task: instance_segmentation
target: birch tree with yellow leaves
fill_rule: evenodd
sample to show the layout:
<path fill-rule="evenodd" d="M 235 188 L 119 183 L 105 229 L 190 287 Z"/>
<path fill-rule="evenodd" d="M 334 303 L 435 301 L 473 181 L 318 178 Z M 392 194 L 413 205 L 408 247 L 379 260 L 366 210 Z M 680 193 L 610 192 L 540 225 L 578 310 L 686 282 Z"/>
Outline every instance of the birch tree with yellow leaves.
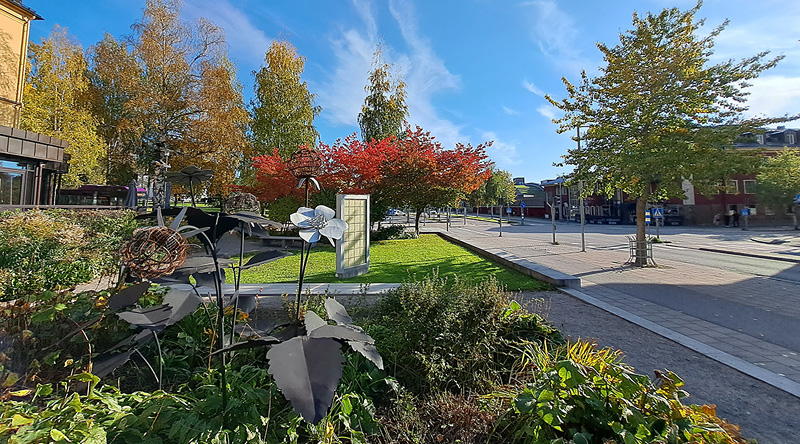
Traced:
<path fill-rule="evenodd" d="M 21 115 L 21 128 L 68 141 L 69 145 L 64 152 L 70 155 L 69 171 L 63 178 L 63 187 L 76 187 L 82 184 L 105 184 L 104 162 L 106 155 L 106 145 L 97 134 L 98 121 L 93 114 L 87 94 L 89 83 L 86 76 L 87 64 L 82 47 L 66 29 L 56 25 L 47 38 L 38 43 L 30 43 L 30 70 L 24 92 L 25 106 Z"/>

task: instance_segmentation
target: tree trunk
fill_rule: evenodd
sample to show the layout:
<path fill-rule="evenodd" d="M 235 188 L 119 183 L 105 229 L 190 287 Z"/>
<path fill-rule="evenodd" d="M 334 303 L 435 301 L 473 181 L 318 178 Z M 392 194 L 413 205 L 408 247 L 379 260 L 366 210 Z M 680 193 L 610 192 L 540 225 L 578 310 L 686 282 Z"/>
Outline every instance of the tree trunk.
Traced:
<path fill-rule="evenodd" d="M 646 235 L 645 214 L 647 203 L 647 193 L 644 193 L 644 195 L 638 198 L 636 204 L 636 252 L 635 265 L 639 267 L 643 267 L 647 265 L 647 252 Z"/>
<path fill-rule="evenodd" d="M 422 214 L 422 210 L 418 209 L 415 209 L 415 232 L 418 237 L 419 233 L 419 222 Z"/>

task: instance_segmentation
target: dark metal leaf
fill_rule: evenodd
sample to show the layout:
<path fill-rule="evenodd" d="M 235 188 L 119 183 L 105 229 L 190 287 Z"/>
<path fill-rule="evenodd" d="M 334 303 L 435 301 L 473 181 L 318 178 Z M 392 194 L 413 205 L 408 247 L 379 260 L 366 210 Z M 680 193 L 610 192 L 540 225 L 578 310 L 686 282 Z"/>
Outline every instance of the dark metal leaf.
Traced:
<path fill-rule="evenodd" d="M 186 260 L 183 265 L 176 270 L 176 272 L 188 274 L 205 273 L 210 273 L 216 270 L 214 261 L 212 257 L 203 255 L 194 255 L 186 258 Z M 221 267 L 226 266 L 232 261 L 225 259 L 217 259 Z"/>
<path fill-rule="evenodd" d="M 211 288 L 215 288 L 215 273 L 196 273 L 192 275 L 195 278 L 196 286 L 202 286 Z"/>
<path fill-rule="evenodd" d="M 256 213 L 248 211 L 241 211 L 231 214 L 225 214 L 222 218 L 228 218 L 237 220 L 246 223 L 250 224 L 254 224 L 264 226 L 271 226 L 275 228 L 281 228 L 284 226 L 277 222 L 268 219 Z"/>
<path fill-rule="evenodd" d="M 182 227 L 178 231 L 183 238 L 187 239 L 209 230 L 209 227 L 198 228 L 187 225 Z"/>
<path fill-rule="evenodd" d="M 372 344 L 364 342 L 348 341 L 348 345 L 355 351 L 356 351 L 362 355 L 367 359 L 375 364 L 378 368 L 382 370 L 384 369 L 383 360 L 376 347 Z"/>
<path fill-rule="evenodd" d="M 208 213 L 200 209 L 192 207 L 187 207 L 186 220 L 188 224 L 200 228 L 208 227 L 209 231 L 205 234 L 215 243 L 226 233 L 239 225 L 238 220 L 227 218 L 221 213 Z M 209 248 L 211 248 L 204 236 L 200 236 L 200 241 Z"/>
<path fill-rule="evenodd" d="M 233 305 L 238 301 L 237 305 L 237 309 L 245 313 L 252 313 L 256 306 L 257 295 L 248 294 L 242 295 L 235 294 L 231 299 L 228 305 Z"/>
<path fill-rule="evenodd" d="M 131 349 L 126 351 L 112 355 L 106 356 L 94 361 L 92 367 L 92 374 L 101 378 L 111 374 L 114 370 L 127 362 L 135 351 L 135 349 Z"/>
<path fill-rule="evenodd" d="M 194 312 L 203 302 L 202 298 L 201 298 L 192 291 L 184 290 L 170 290 L 164 297 L 163 302 L 171 307 L 171 314 L 166 324 L 167 326 L 175 324 L 185 317 Z"/>
<path fill-rule="evenodd" d="M 129 347 L 134 345 L 140 347 L 148 342 L 153 339 L 152 333 L 148 330 L 142 330 L 136 334 L 129 337 L 119 342 L 104 353 L 108 353 L 115 350 L 120 348 Z"/>
<path fill-rule="evenodd" d="M 190 185 L 195 183 L 199 183 L 210 180 L 213 176 L 213 170 L 205 169 L 201 169 L 194 165 L 190 165 L 177 172 L 173 171 L 164 173 L 166 181 L 184 185 Z"/>
<path fill-rule="evenodd" d="M 359 329 L 352 326 L 344 325 L 323 325 L 308 332 L 308 337 L 321 338 L 328 338 L 345 341 L 357 341 L 361 342 L 374 343 L 374 341 L 370 336 Z"/>
<path fill-rule="evenodd" d="M 353 320 L 346 311 L 345 307 L 333 298 L 326 298 L 325 302 L 325 306 L 328 316 L 328 318 L 334 321 L 338 324 L 352 324 Z"/>
<path fill-rule="evenodd" d="M 157 307 L 145 309 L 136 309 L 119 313 L 116 314 L 119 318 L 133 325 L 149 329 L 163 329 L 166 325 L 167 321 L 170 317 L 172 310 L 170 306 L 165 304 Z"/>
<path fill-rule="evenodd" d="M 188 207 L 183 207 L 183 208 L 180 212 L 174 219 L 172 223 L 170 224 L 169 228 L 177 231 L 179 227 L 181 222 L 185 215 Z"/>
<path fill-rule="evenodd" d="M 148 290 L 151 284 L 148 282 L 143 282 L 128 287 L 111 296 L 108 302 L 108 307 L 111 309 L 115 309 L 124 308 L 135 304 Z"/>
<path fill-rule="evenodd" d="M 342 374 L 343 357 L 339 342 L 326 338 L 295 337 L 285 342 L 275 345 L 268 351 L 269 373 L 273 376 L 278 387 L 297 412 L 309 423 L 316 424 L 325 416 L 332 403 L 335 391 Z"/>
<path fill-rule="evenodd" d="M 226 346 L 222 349 L 216 351 L 211 354 L 211 356 L 224 352 L 234 351 L 268 346 L 278 344 L 282 342 L 281 340 L 272 336 L 260 337 L 262 338 L 253 339 L 232 344 Z"/>
<path fill-rule="evenodd" d="M 254 256 L 250 258 L 246 264 L 242 266 L 242 269 L 247 269 L 265 264 L 279 259 L 288 255 L 288 253 L 281 251 L 274 250 L 270 250 L 259 253 Z"/>
<path fill-rule="evenodd" d="M 320 317 L 313 311 L 307 311 L 304 316 L 304 322 L 307 332 L 310 332 L 320 327 L 327 325 L 327 322 Z"/>

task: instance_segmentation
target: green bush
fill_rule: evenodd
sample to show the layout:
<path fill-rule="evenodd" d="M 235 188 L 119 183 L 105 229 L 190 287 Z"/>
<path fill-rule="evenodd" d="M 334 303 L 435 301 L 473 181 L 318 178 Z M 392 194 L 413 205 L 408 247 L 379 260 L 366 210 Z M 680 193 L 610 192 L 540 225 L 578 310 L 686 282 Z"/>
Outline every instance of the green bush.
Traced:
<path fill-rule="evenodd" d="M 138 225 L 134 219 L 135 213 L 127 210 L 112 211 L 32 210 L 23 212 L 15 211 L 0 214 L 0 293 L 0 300 L 4 301 L 34 295 L 44 291 L 66 288 L 117 271 L 120 247 Z"/>
<path fill-rule="evenodd" d="M 405 232 L 405 226 L 401 225 L 388 225 L 371 231 L 370 236 L 370 241 L 379 241 L 397 239 L 402 239 L 417 238 L 418 236 L 413 232 Z"/>
<path fill-rule="evenodd" d="M 390 292 L 378 302 L 371 317 L 366 323 L 366 330 L 373 337 L 389 372 L 395 376 L 402 385 L 415 393 L 425 393 L 435 389 L 444 389 L 461 392 L 483 389 L 503 383 L 509 374 L 504 367 L 511 359 L 512 345 L 517 340 L 561 340 L 560 334 L 540 317 L 526 312 L 517 303 L 510 301 L 510 296 L 499 282 L 492 278 L 476 283 L 456 279 L 451 282 L 433 275 L 419 282 L 408 283 Z"/>
<path fill-rule="evenodd" d="M 720 425 L 720 420 L 714 416 L 713 409 L 706 406 L 684 406 L 680 399 L 688 395 L 680 389 L 684 382 L 672 372 L 657 372 L 658 378 L 655 382 L 646 376 L 634 373 L 632 368 L 621 362 L 621 352 L 608 349 L 599 349 L 592 343 L 579 341 L 549 350 L 536 343 L 527 343 L 520 356 L 521 380 L 526 378 L 530 381 L 515 388 L 508 387 L 487 397 L 507 400 L 507 408 L 497 426 L 495 440 L 511 443 L 541 442 L 546 443 L 659 443 L 664 442 L 733 443 L 732 439 Z"/>

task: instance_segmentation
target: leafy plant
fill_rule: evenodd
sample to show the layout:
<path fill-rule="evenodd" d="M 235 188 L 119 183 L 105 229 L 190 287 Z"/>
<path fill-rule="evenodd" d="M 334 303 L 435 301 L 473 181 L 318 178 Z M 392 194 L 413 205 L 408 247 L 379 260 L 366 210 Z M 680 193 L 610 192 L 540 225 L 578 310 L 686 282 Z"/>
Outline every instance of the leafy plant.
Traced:
<path fill-rule="evenodd" d="M 133 219 L 133 213 L 129 211 L 104 212 L 98 211 L 32 210 L 23 212 L 7 212 L 0 214 L 0 299 L 4 301 L 21 298 L 43 292 L 72 286 L 112 272 L 116 269 L 119 260 L 118 249 L 122 239 L 129 235 L 137 224 Z"/>
<path fill-rule="evenodd" d="M 605 349 L 599 349 L 593 344 L 580 341 L 548 350 L 544 345 L 530 343 L 521 356 L 523 363 L 517 367 L 528 373 L 530 381 L 519 388 L 509 388 L 493 393 L 490 398 L 506 400 L 507 409 L 495 432 L 505 442 L 550 442 L 601 443 L 611 441 L 623 443 L 668 442 L 690 442 L 733 443 L 732 439 L 717 422 L 713 412 L 696 406 L 686 407 L 679 401 L 687 394 L 681 390 L 684 382 L 672 372 L 656 372 L 656 383 L 646 376 L 634 373 L 631 368 L 620 361 L 621 352 Z"/>
<path fill-rule="evenodd" d="M 415 393 L 423 393 L 435 388 L 462 392 L 485 388 L 503 382 L 508 376 L 503 366 L 512 350 L 509 345 L 520 339 L 539 340 L 561 340 L 560 334 L 537 315 L 528 313 L 510 299 L 502 284 L 491 278 L 475 283 L 454 278 L 451 282 L 434 274 L 418 282 L 407 283 L 388 293 L 378 302 L 365 326 L 366 330 L 373 336 L 388 368 L 403 385 Z"/>

